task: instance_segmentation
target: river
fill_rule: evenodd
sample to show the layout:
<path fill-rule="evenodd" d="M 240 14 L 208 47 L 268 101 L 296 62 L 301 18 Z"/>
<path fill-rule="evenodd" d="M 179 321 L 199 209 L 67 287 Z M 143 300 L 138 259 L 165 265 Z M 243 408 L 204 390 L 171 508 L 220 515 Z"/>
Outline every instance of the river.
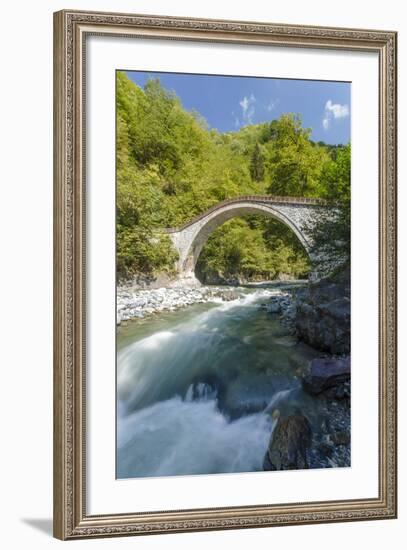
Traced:
<path fill-rule="evenodd" d="M 260 308 L 270 292 L 266 289 L 245 289 L 244 296 L 229 302 L 218 301 L 192 305 L 178 311 L 162 312 L 147 318 L 134 320 L 118 328 L 117 341 L 117 478 L 260 471 L 273 427 L 271 412 L 277 407 L 284 414 L 301 411 L 310 421 L 314 430 L 319 430 L 325 410 L 325 402 L 309 396 L 302 391 L 301 378 L 309 360 L 319 355 L 317 351 L 295 340 L 277 317 Z"/>

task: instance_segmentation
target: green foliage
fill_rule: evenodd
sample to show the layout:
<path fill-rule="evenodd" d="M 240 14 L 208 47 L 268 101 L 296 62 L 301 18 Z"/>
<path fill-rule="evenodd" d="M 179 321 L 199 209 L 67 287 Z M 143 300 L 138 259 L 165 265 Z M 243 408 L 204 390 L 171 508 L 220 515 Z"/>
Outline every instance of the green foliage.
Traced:
<path fill-rule="evenodd" d="M 168 237 L 164 235 L 155 235 L 154 226 L 158 225 L 160 204 L 160 194 L 154 183 L 158 180 L 155 171 L 146 171 L 139 173 L 120 168 L 118 162 L 117 205 L 116 225 L 117 237 L 117 271 L 120 276 L 128 276 L 138 273 L 150 274 L 159 271 L 171 271 L 177 256 Z"/>
<path fill-rule="evenodd" d="M 350 208 L 351 200 L 351 149 L 348 145 L 336 151 L 335 158 L 325 165 L 322 175 L 322 179 L 324 191 L 324 197 L 337 213 L 333 215 L 322 211 L 318 223 L 311 230 L 313 245 L 312 251 L 317 259 L 318 269 L 324 273 L 328 273 L 333 269 L 337 269 L 350 263 L 351 246 L 351 212 Z"/>
<path fill-rule="evenodd" d="M 263 180 L 265 171 L 264 164 L 264 158 L 260 146 L 258 142 L 256 142 L 251 158 L 250 165 L 250 171 L 252 179 L 257 182 Z"/>
<path fill-rule="evenodd" d="M 302 128 L 300 117 L 291 114 L 287 114 L 270 124 L 270 134 L 272 138 L 270 142 L 267 175 L 269 183 L 268 192 L 277 195 L 309 197 L 319 197 L 324 192 L 321 183 L 321 174 L 325 165 L 330 159 L 325 148 L 311 143 L 310 138 L 310 130 Z"/>
<path fill-rule="evenodd" d="M 201 278 L 205 281 L 215 280 L 220 278 L 226 280 L 238 277 L 248 280 L 270 280 L 282 274 L 288 274 L 295 277 L 303 276 L 308 272 L 309 266 L 307 255 L 292 232 L 278 221 L 256 216 L 232 219 L 215 230 L 209 238 L 198 260 L 197 270 Z"/>
<path fill-rule="evenodd" d="M 164 89 L 158 80 L 149 80 L 143 89 L 136 85 L 122 72 L 117 72 L 116 105 L 117 111 L 117 269 L 119 278 L 126 278 L 136 274 L 150 274 L 173 271 L 176 255 L 168 237 L 159 232 L 162 228 L 178 226 L 220 201 L 240 195 L 272 193 L 278 195 L 321 196 L 329 198 L 337 192 L 336 178 L 341 177 L 341 193 L 344 197 L 346 186 L 346 163 L 342 155 L 342 149 L 335 150 L 335 159 L 329 147 L 309 141 L 310 131 L 302 128 L 299 117 L 288 114 L 273 122 L 247 126 L 236 132 L 221 134 L 216 129 L 209 129 L 199 113 L 186 111 L 174 93 Z M 205 277 L 212 273 L 223 273 L 229 277 L 241 275 L 248 279 L 272 278 L 284 273 L 295 276 L 304 274 L 308 268 L 308 261 L 304 251 L 291 231 L 280 223 L 261 216 L 251 216 L 244 219 L 235 219 L 217 229 L 210 238 L 199 259 L 199 270 Z"/>
<path fill-rule="evenodd" d="M 333 159 L 324 164 L 321 176 L 321 180 L 323 184 L 323 191 L 322 196 L 327 199 L 345 206 L 350 204 L 351 194 L 350 180 L 351 176 L 351 148 L 349 144 L 341 148 L 336 150 Z"/>

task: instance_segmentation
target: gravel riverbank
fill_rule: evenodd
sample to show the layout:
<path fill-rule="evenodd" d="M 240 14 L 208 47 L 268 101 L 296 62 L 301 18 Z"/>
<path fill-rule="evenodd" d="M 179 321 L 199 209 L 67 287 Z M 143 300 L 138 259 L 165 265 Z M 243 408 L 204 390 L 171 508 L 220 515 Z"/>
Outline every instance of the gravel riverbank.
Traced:
<path fill-rule="evenodd" d="M 231 301 L 243 296 L 243 291 L 237 288 L 213 287 L 207 287 L 203 286 L 198 288 L 164 288 L 132 291 L 127 289 L 118 289 L 117 294 L 117 323 L 119 326 L 122 322 L 135 318 L 142 318 L 163 311 L 173 311 L 193 304 L 220 301 Z"/>
<path fill-rule="evenodd" d="M 143 318 L 164 311 L 174 311 L 193 304 L 211 302 L 227 302 L 247 296 L 247 288 L 262 291 L 266 302 L 261 306 L 271 313 L 282 313 L 283 324 L 291 325 L 295 312 L 295 308 L 292 303 L 292 296 L 285 288 L 291 285 L 277 282 L 274 288 L 265 282 L 243 286 L 205 286 L 189 288 L 185 287 L 168 287 L 144 289 L 134 289 L 127 287 L 117 287 L 117 325 L 134 318 Z M 299 285 L 303 286 L 303 281 L 293 281 L 291 284 L 295 287 Z"/>

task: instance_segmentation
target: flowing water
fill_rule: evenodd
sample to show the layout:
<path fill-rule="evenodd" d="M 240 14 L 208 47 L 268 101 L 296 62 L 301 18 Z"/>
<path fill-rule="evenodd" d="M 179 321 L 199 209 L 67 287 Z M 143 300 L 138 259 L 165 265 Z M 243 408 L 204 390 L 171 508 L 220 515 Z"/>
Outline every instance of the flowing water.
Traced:
<path fill-rule="evenodd" d="M 261 303 L 267 300 L 270 290 L 246 290 L 244 296 L 231 302 L 198 304 L 175 312 L 163 312 L 149 318 L 130 322 L 118 330 L 117 385 L 117 478 L 258 471 L 262 469 L 263 460 L 273 427 L 271 414 L 275 407 L 288 414 L 299 409 L 315 425 L 319 423 L 320 414 L 318 402 L 304 394 L 301 388 L 301 377 L 309 360 L 318 355 L 316 351 L 296 341 L 278 319 L 260 308 Z"/>

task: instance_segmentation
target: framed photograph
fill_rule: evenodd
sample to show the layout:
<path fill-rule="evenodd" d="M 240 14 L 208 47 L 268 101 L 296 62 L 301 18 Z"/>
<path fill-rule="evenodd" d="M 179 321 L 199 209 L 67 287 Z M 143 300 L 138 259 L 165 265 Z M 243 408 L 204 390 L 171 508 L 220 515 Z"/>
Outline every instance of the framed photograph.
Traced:
<path fill-rule="evenodd" d="M 313 27 L 65 10 L 54 15 L 54 536 L 64 539 L 396 518 L 396 33 L 390 31 Z"/>

